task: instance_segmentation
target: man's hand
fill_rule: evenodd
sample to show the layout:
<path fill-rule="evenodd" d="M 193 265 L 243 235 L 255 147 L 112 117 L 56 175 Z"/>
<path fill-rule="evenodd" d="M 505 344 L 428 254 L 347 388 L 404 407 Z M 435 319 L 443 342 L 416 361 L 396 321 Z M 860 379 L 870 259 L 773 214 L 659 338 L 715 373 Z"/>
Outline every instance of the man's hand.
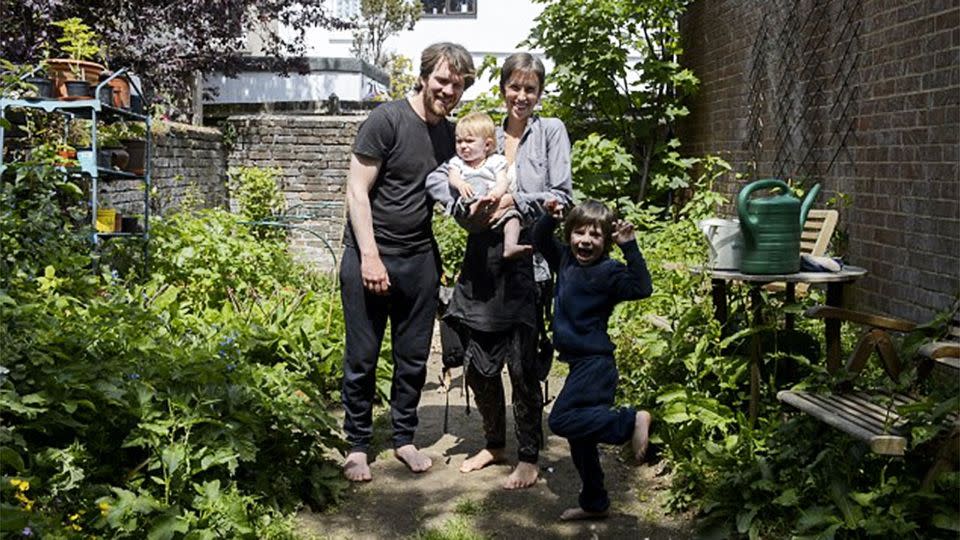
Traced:
<path fill-rule="evenodd" d="M 374 294 L 380 295 L 384 295 L 388 294 L 391 283 L 386 269 L 379 255 L 362 256 L 361 257 L 361 271 L 362 281 L 365 288 Z"/>
<path fill-rule="evenodd" d="M 612 238 L 618 245 L 635 240 L 634 227 L 632 223 L 624 220 L 616 220 L 613 224 L 613 229 Z"/>
<path fill-rule="evenodd" d="M 557 199 L 549 199 L 544 202 L 544 208 L 554 219 L 558 220 L 562 220 L 565 209 L 564 204 Z"/>

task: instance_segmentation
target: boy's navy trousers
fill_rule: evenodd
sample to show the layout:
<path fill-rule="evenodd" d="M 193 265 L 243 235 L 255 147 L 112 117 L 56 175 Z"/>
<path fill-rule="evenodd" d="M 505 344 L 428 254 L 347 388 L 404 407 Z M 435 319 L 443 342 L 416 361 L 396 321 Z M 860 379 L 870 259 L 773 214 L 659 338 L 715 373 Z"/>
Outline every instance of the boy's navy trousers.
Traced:
<path fill-rule="evenodd" d="M 553 433 L 568 439 L 572 458 L 581 479 L 582 487 L 579 497 L 579 505 L 584 511 L 597 512 L 607 511 L 610 504 L 604 485 L 604 477 L 599 458 L 598 443 L 619 445 L 631 440 L 634 430 L 636 413 L 633 408 L 613 409 L 618 374 L 613 356 L 591 356 L 571 360 L 569 374 L 549 416 L 549 426 Z"/>

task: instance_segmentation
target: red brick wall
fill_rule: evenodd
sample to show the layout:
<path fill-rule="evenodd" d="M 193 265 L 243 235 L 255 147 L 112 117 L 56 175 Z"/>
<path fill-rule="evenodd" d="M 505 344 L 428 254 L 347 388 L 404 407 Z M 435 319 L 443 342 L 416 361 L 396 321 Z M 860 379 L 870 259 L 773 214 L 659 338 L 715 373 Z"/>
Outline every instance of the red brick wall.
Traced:
<path fill-rule="evenodd" d="M 720 188 L 731 197 L 749 180 L 776 176 L 824 186 L 818 207 L 840 192 L 850 197 L 850 206 L 841 207 L 840 237 L 846 237 L 845 260 L 868 269 L 869 274 L 853 288 L 849 300 L 861 308 L 921 321 L 952 305 L 960 291 L 960 42 L 960 2 L 956 0 L 897 1 L 881 0 L 763 0 L 701 0 L 694 3 L 680 24 L 686 49 L 681 61 L 701 79 L 701 90 L 689 103 L 691 115 L 678 130 L 687 152 L 720 154 L 745 176 L 739 180 L 731 178 Z"/>

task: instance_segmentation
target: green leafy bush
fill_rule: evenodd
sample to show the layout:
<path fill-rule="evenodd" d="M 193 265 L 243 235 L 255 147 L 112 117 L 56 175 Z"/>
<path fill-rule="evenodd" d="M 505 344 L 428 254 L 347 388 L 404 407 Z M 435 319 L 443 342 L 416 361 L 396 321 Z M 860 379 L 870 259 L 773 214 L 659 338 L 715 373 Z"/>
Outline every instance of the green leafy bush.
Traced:
<path fill-rule="evenodd" d="M 3 247 L 3 281 L 0 287 L 0 410 L 4 411 L 0 432 L 2 533 L 29 532 L 39 537 L 177 537 L 286 538 L 294 536 L 290 512 L 304 502 L 320 507 L 335 500 L 344 486 L 333 458 L 343 447 L 329 407 L 336 401 L 342 358 L 342 320 L 336 286 L 329 277 L 314 274 L 293 262 L 281 243 L 255 238 L 237 216 L 214 211 L 159 220 L 152 229 L 152 274 L 138 277 L 142 282 L 124 281 L 107 273 L 94 275 L 83 192 L 48 161 L 14 163 L 3 176 L 0 240 Z"/>

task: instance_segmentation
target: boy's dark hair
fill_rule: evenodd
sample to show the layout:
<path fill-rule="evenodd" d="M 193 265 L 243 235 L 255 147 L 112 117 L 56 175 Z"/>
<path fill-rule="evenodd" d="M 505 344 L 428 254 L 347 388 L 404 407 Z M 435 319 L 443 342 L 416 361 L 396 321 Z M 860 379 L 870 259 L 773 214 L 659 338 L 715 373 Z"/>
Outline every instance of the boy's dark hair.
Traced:
<path fill-rule="evenodd" d="M 592 199 L 588 199 L 572 209 L 565 219 L 563 232 L 565 241 L 569 244 L 572 233 L 576 228 L 586 225 L 595 225 L 599 227 L 603 235 L 604 241 L 604 253 L 609 252 L 612 246 L 613 223 L 616 215 L 604 203 Z"/>

